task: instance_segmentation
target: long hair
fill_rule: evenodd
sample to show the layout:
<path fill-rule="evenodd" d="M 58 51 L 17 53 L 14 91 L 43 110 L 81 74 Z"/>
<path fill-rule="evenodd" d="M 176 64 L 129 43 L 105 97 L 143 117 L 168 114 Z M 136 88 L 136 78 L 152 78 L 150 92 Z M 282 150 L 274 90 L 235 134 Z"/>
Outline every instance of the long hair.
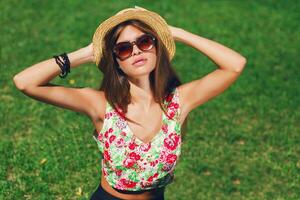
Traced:
<path fill-rule="evenodd" d="M 170 94 L 173 89 L 182 83 L 171 65 L 169 56 L 166 48 L 157 34 L 151 27 L 139 20 L 132 19 L 123 22 L 111 29 L 104 37 L 104 45 L 103 55 L 98 65 L 98 69 L 103 72 L 104 76 L 99 90 L 104 91 L 105 96 L 110 105 L 123 117 L 127 120 L 138 125 L 138 123 L 126 117 L 124 113 L 127 113 L 128 104 L 131 102 L 130 85 L 128 81 L 127 76 L 119 67 L 116 59 L 113 54 L 113 48 L 122 30 L 128 25 L 132 25 L 139 29 L 143 32 L 152 34 L 156 39 L 156 49 L 157 59 L 155 69 L 151 72 L 149 77 L 150 85 L 155 102 L 159 103 L 162 110 L 167 115 L 167 110 L 163 103 L 164 98 Z M 187 122 L 186 118 L 183 124 L 182 128 L 185 132 Z"/>

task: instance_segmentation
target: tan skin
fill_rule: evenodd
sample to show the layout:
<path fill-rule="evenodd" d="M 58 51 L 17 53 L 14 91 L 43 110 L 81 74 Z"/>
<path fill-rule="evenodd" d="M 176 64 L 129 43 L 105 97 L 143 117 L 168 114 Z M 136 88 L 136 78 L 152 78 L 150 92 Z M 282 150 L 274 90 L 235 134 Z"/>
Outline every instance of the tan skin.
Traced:
<path fill-rule="evenodd" d="M 243 70 L 246 63 L 246 59 L 235 51 L 216 42 L 192 33 L 180 28 L 169 26 L 169 28 L 175 41 L 181 42 L 201 52 L 213 61 L 218 67 L 217 69 L 203 77 L 178 86 L 179 97 L 181 113 L 180 114 L 180 123 L 182 124 L 189 112 L 222 93 L 226 89 L 237 79 Z M 63 86 L 51 84 L 50 81 L 60 73 L 60 69 L 53 58 L 40 62 L 29 67 L 14 76 L 13 80 L 16 87 L 22 92 L 28 96 L 37 100 L 63 108 L 78 112 L 88 116 L 91 120 L 98 133 L 102 128 L 105 111 L 106 100 L 103 92 L 90 88 L 71 88 Z M 123 61 L 117 60 L 121 69 L 129 76 L 130 90 L 133 100 L 129 105 L 128 110 L 127 117 L 139 122 L 143 126 L 138 126 L 128 121 L 130 128 L 136 137 L 145 143 L 151 140 L 161 127 L 161 117 L 162 111 L 157 103 L 154 102 L 148 79 L 150 72 L 154 69 L 156 60 L 156 50 L 155 48 L 148 52 L 143 52 L 134 45 L 134 50 L 131 57 Z M 71 69 L 86 63 L 95 63 L 93 52 L 92 43 L 88 45 L 68 54 L 71 64 Z M 123 194 L 116 191 L 110 186 L 102 175 L 101 178 L 101 185 L 106 191 L 117 197 L 125 199 L 150 199 L 150 197 L 156 190 L 139 194 Z M 142 32 L 129 24 L 121 33 L 117 42 L 127 40 L 134 41 Z M 138 56 L 142 56 L 148 58 L 147 63 L 143 66 L 138 68 L 132 65 L 133 60 Z"/>

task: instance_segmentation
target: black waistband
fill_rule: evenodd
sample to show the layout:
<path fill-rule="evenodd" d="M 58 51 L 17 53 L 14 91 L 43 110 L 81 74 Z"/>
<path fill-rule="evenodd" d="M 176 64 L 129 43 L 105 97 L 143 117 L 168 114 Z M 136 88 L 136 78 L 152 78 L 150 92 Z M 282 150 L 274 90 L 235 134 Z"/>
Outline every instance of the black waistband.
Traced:
<path fill-rule="evenodd" d="M 151 191 L 156 195 L 160 195 L 164 193 L 165 187 L 156 188 L 144 190 L 132 191 L 126 190 L 122 190 L 112 187 L 112 188 L 121 193 L 126 194 L 140 194 L 146 192 Z"/>

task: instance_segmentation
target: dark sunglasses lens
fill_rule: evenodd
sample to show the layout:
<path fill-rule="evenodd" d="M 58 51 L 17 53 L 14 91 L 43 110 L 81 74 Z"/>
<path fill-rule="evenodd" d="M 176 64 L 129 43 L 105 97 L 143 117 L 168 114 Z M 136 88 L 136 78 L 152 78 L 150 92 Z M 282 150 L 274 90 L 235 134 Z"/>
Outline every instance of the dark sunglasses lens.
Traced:
<path fill-rule="evenodd" d="M 153 38 L 149 35 L 145 35 L 143 36 L 139 39 L 137 43 L 139 48 L 139 49 L 144 50 L 148 50 L 152 48 L 154 44 Z"/>
<path fill-rule="evenodd" d="M 128 57 L 131 53 L 132 49 L 132 47 L 130 43 L 121 43 L 123 44 L 118 44 L 116 47 L 116 53 L 119 58 L 124 58 Z"/>

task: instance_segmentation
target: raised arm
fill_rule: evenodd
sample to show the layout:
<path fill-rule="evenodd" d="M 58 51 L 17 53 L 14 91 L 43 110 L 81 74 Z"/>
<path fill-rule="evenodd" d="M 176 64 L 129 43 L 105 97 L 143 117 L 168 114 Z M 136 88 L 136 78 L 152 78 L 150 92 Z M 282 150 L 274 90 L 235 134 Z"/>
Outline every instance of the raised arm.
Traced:
<path fill-rule="evenodd" d="M 73 88 L 52 84 L 49 82 L 61 73 L 61 69 L 56 63 L 54 58 L 50 58 L 29 67 L 15 75 L 13 79 L 16 88 L 28 96 L 39 101 L 40 101 L 57 106 L 86 114 L 91 117 L 95 112 L 95 107 L 92 102 L 92 98 L 95 94 L 94 89 L 90 88 Z M 92 43 L 90 45 L 67 54 L 69 58 L 70 62 L 70 67 L 71 69 L 81 65 L 82 64 L 90 62 L 94 62 L 93 52 L 92 47 Z"/>
<path fill-rule="evenodd" d="M 182 103 L 182 115 L 186 116 L 190 111 L 201 105 L 216 96 L 220 94 L 227 88 L 236 80 L 243 70 L 246 63 L 246 58 L 241 55 L 233 50 L 216 42 L 192 33 L 180 28 L 169 26 L 173 36 L 174 40 L 181 42 L 188 45 L 201 52 L 206 56 L 212 60 L 219 68 L 205 76 L 182 85 L 178 86 L 179 93 L 179 97 Z"/>

